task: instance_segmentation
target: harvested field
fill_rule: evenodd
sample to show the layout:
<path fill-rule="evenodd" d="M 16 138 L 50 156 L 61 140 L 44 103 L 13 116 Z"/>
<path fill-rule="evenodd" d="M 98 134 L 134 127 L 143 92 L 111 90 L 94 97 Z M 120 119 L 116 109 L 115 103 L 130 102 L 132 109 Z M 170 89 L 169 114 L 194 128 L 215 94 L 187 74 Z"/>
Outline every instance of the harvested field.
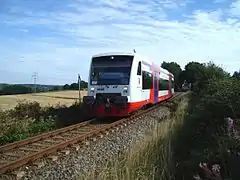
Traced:
<path fill-rule="evenodd" d="M 0 110 L 6 110 L 14 108 L 17 104 L 19 102 L 23 101 L 27 101 L 31 102 L 36 101 L 40 103 L 42 107 L 46 106 L 51 105 L 53 106 L 58 104 L 63 105 L 69 106 L 73 104 L 77 99 L 78 101 L 78 91 L 59 91 L 57 92 L 48 92 L 32 94 L 11 95 L 8 95 L 0 96 Z M 82 91 L 81 94 L 81 96 L 85 96 L 87 93 L 87 91 Z"/>

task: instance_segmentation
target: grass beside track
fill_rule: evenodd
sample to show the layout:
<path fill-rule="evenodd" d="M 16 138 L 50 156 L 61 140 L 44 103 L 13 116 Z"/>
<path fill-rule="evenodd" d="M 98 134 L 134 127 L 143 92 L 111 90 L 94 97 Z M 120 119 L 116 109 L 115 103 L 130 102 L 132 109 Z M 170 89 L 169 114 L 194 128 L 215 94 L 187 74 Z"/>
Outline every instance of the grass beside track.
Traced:
<path fill-rule="evenodd" d="M 4 96 L 0 96 L 0 107 L 4 105 L 5 102 L 8 107 L 3 110 L 0 109 L 0 145 L 2 145 L 27 138 L 33 136 L 56 129 L 81 122 L 82 122 L 88 119 L 92 116 L 89 109 L 74 99 L 78 98 L 78 91 L 61 91 L 59 92 L 40 93 L 34 94 L 16 95 Z M 85 90 L 82 94 L 81 92 L 82 96 L 86 94 Z M 25 99 L 22 103 L 17 101 Z"/>

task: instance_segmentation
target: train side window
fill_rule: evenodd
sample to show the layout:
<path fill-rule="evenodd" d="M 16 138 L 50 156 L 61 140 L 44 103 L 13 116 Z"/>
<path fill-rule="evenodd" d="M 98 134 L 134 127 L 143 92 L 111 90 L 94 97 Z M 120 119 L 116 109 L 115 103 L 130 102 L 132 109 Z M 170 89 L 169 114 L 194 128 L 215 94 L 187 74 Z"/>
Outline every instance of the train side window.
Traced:
<path fill-rule="evenodd" d="M 169 81 L 161 78 L 160 81 L 159 87 L 160 85 L 159 90 L 168 90 L 169 88 Z"/>
<path fill-rule="evenodd" d="M 138 63 L 137 75 L 141 75 L 142 74 L 141 69 L 141 62 Z"/>
<path fill-rule="evenodd" d="M 153 78 L 151 73 L 144 71 L 142 73 L 142 89 L 146 89 L 144 90 L 148 89 L 151 89 L 153 86 Z"/>

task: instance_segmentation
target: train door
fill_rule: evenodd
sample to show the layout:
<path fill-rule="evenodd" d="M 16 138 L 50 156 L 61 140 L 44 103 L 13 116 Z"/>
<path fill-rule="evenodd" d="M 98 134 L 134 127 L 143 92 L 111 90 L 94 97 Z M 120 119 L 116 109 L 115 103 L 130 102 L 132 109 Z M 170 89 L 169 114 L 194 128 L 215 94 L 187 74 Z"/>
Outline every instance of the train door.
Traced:
<path fill-rule="evenodd" d="M 154 103 L 157 103 L 158 101 L 158 79 L 157 74 L 158 76 L 157 72 L 154 72 Z"/>
<path fill-rule="evenodd" d="M 140 101 L 145 100 L 143 95 L 142 88 L 142 75 L 143 77 L 142 69 L 142 65 L 140 60 L 138 63 L 137 75 L 137 79 L 135 80 L 138 80 L 132 83 L 136 84 L 136 89 L 137 87 L 136 91 L 133 92 L 134 95 L 132 95 L 137 97 L 136 100 L 136 101 Z"/>
<path fill-rule="evenodd" d="M 169 87 L 168 92 L 169 96 L 172 96 L 172 78 L 170 74 L 169 77 Z"/>

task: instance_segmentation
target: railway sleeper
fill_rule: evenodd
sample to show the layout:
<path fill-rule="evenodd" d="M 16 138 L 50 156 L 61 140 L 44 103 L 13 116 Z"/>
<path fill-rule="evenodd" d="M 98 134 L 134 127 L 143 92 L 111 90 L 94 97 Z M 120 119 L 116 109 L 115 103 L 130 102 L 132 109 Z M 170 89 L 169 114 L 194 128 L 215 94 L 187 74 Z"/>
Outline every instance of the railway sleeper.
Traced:
<path fill-rule="evenodd" d="M 80 136 L 85 134 L 89 132 L 89 131 L 84 132 L 80 131 L 76 132 L 71 132 L 71 136 L 72 134 L 75 135 L 79 136 L 80 134 Z"/>
<path fill-rule="evenodd" d="M 23 155 L 22 154 L 9 152 L 4 152 L 3 156 L 4 155 L 5 156 L 9 156 L 19 158 Z"/>
<path fill-rule="evenodd" d="M 31 145 L 41 147 L 45 148 L 50 147 L 50 145 L 37 143 L 34 143 Z"/>
<path fill-rule="evenodd" d="M 48 139 L 41 141 L 44 142 L 56 144 L 62 142 L 61 140 L 55 141 L 57 140 L 53 140 Z"/>
<path fill-rule="evenodd" d="M 31 151 L 29 152 L 33 151 L 31 152 L 36 152 L 40 151 L 36 149 L 21 147 L 23 148 L 19 148 L 20 150 L 27 151 Z"/>
<path fill-rule="evenodd" d="M 55 136 L 51 138 L 54 139 L 60 139 L 65 141 L 72 138 L 71 136 Z"/>

